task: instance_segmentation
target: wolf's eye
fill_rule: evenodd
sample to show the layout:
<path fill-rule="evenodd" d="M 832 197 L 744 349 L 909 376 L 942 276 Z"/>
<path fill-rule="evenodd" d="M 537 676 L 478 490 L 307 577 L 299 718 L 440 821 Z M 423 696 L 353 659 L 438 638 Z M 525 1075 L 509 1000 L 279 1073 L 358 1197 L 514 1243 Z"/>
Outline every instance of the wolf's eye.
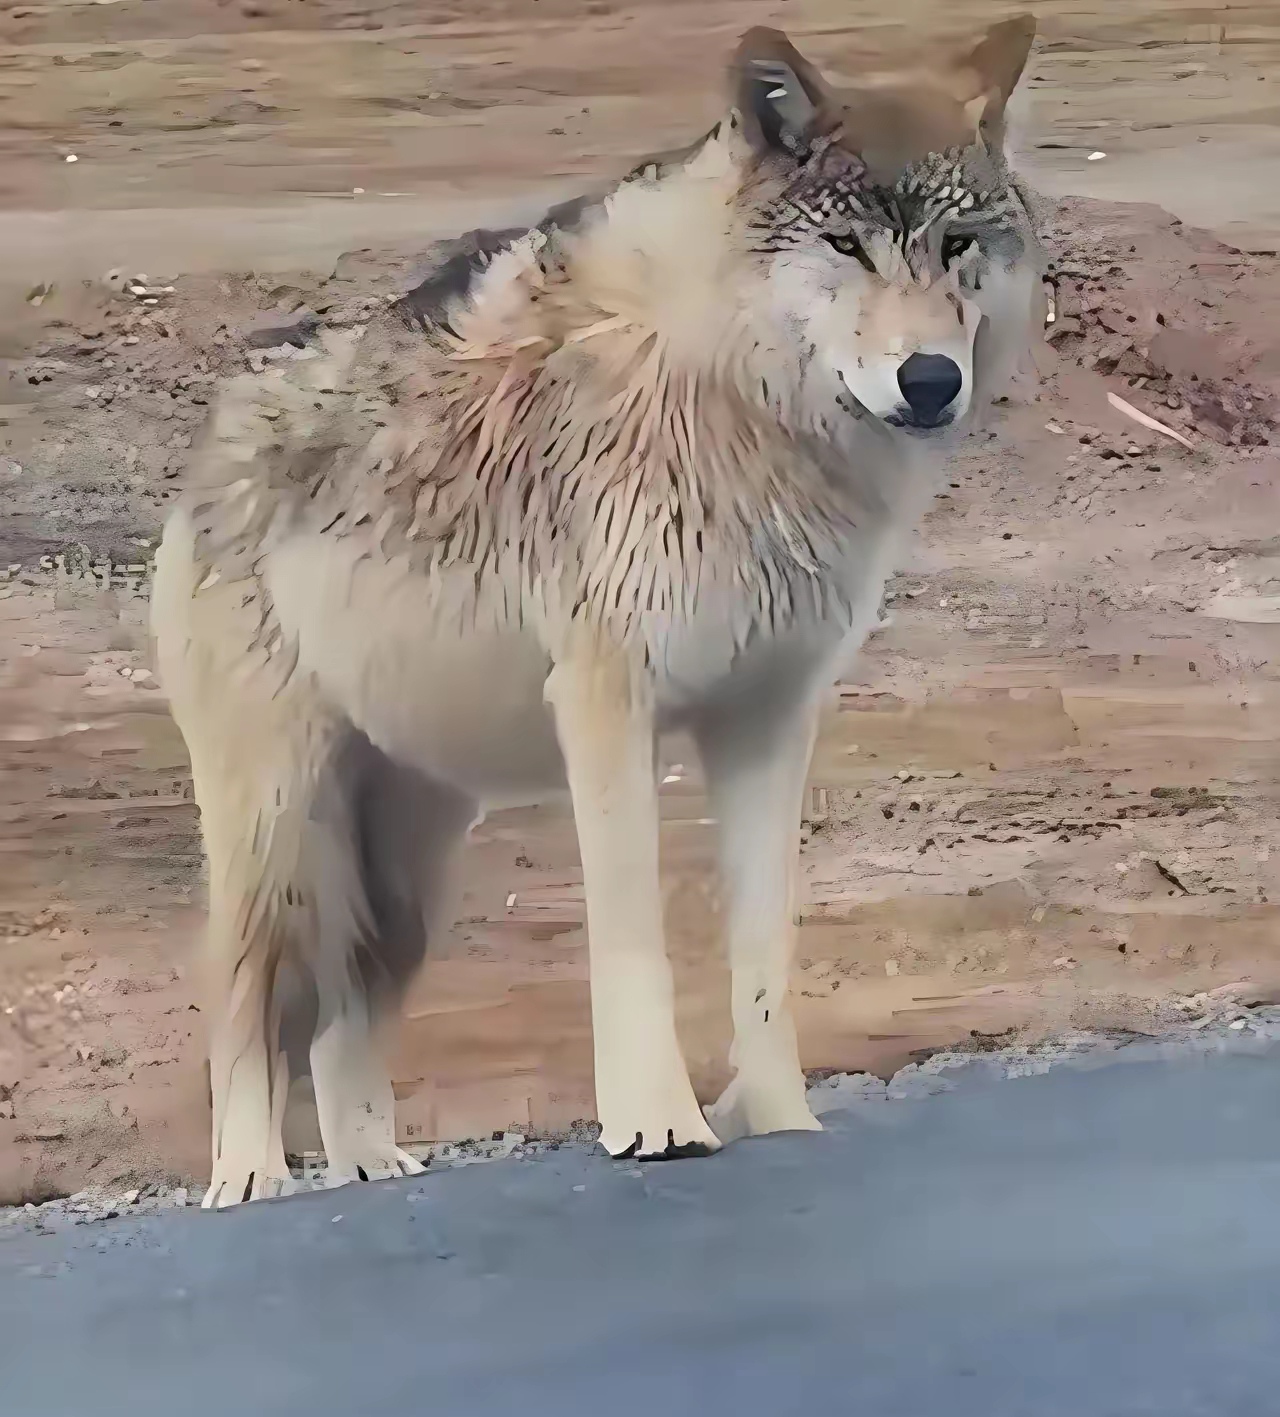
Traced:
<path fill-rule="evenodd" d="M 975 245 L 974 238 L 966 236 L 948 236 L 943 242 L 941 253 L 941 258 L 944 269 L 949 269 L 967 253 Z"/>
<path fill-rule="evenodd" d="M 829 245 L 839 254 L 856 259 L 870 272 L 875 273 L 875 265 L 860 243 L 855 237 L 847 235 L 838 235 L 827 233 L 823 237 Z"/>

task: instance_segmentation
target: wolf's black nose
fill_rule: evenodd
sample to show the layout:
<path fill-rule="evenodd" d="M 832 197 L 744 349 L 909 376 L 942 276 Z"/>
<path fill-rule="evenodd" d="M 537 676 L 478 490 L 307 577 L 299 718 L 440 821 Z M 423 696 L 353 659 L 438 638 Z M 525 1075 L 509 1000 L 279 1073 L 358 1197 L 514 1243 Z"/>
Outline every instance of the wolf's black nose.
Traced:
<path fill-rule="evenodd" d="M 952 358 L 939 354 L 925 354 L 917 352 L 908 357 L 897 370 L 897 382 L 914 418 L 920 425 L 930 426 L 937 422 L 943 412 L 960 392 L 963 382 L 962 371 Z"/>

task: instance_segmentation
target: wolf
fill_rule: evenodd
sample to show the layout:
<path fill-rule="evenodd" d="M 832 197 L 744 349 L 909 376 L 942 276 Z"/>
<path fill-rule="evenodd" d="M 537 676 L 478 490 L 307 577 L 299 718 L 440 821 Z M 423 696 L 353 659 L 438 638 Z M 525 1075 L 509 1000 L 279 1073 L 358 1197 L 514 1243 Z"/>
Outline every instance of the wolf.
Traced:
<path fill-rule="evenodd" d="M 877 618 L 883 589 L 953 447 L 1002 392 L 1042 324 L 1044 299 L 1034 221 L 1004 153 L 1004 113 L 1034 40 L 1033 20 L 1009 19 L 911 77 L 826 81 L 780 31 L 751 29 L 733 54 L 725 117 L 686 150 L 644 163 L 608 190 L 556 209 L 531 230 L 483 234 L 361 330 L 326 333 L 321 357 L 230 381 L 213 412 L 156 559 L 152 616 L 159 673 L 190 754 L 208 864 L 213 1160 L 207 1207 L 275 1195 L 290 1187 L 281 1129 L 291 1080 L 310 1075 L 331 1184 L 419 1171 L 397 1142 L 382 1036 L 435 931 L 448 926 L 448 881 L 466 833 L 487 811 L 570 796 L 585 877 L 597 1107 L 604 1149 L 641 1160 L 703 1155 L 742 1135 L 813 1128 L 788 995 L 802 801 L 821 703 Z M 693 735 L 718 832 L 731 978 L 733 1080 L 705 1113 L 695 1097 L 677 1036 L 659 893 L 656 741 L 673 729 Z"/>

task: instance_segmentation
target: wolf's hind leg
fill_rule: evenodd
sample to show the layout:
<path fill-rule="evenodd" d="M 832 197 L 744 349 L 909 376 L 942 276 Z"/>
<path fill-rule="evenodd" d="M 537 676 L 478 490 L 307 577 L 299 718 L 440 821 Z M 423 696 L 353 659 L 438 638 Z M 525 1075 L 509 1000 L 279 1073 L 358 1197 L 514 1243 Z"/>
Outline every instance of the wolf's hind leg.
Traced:
<path fill-rule="evenodd" d="M 282 980 L 301 965 L 315 926 L 312 867 L 324 858 L 325 844 L 316 842 L 311 807 L 343 728 L 303 678 L 290 674 L 288 660 L 264 647 L 263 608 L 253 581 L 208 574 L 190 518 L 178 512 L 167 526 L 158 555 L 152 602 L 152 624 L 162 681 L 189 752 L 208 865 L 209 915 L 205 954 L 212 1104 L 212 1178 L 203 1204 L 215 1208 L 282 1193 L 292 1185 L 283 1150 L 282 1125 L 289 1078 L 281 1036 Z"/>
<path fill-rule="evenodd" d="M 305 788 L 290 768 L 271 773 L 268 753 L 258 757 L 247 742 L 240 754 L 224 758 L 216 774 L 207 770 L 208 742 L 192 750 L 209 866 L 210 907 L 208 932 L 209 1006 L 211 1015 L 210 1072 L 213 1107 L 213 1170 L 204 1205 L 216 1208 L 285 1193 L 293 1187 L 283 1151 L 282 1125 L 289 1080 L 287 1059 L 280 1040 L 280 999 L 276 981 L 287 956 L 293 949 L 307 889 L 299 878 L 297 841 L 305 813 Z"/>
<path fill-rule="evenodd" d="M 366 999 L 358 989 L 352 992 L 322 1027 L 312 1043 L 310 1058 L 319 1123 L 327 1160 L 325 1185 L 338 1186 L 357 1180 L 372 1180 L 419 1173 L 425 1168 L 395 1143 L 394 1089 L 379 1051 Z"/>
<path fill-rule="evenodd" d="M 396 1144 L 393 1089 L 383 1050 L 384 1023 L 395 1020 L 405 990 L 422 963 L 430 937 L 452 922 L 448 887 L 458 849 L 478 812 L 474 800 L 383 754 L 362 735 L 354 734 L 345 744 L 334 776 L 341 798 L 333 809 L 346 822 L 340 835 L 353 841 L 353 863 L 360 873 L 366 924 L 353 949 L 338 935 L 330 936 L 339 951 L 316 958 L 319 1022 L 309 1057 L 320 1127 L 328 1162 L 327 1182 L 332 1185 L 420 1172 L 424 1168 Z"/>
<path fill-rule="evenodd" d="M 257 981 L 250 979 L 233 991 L 222 1018 L 214 1024 L 210 1053 L 210 1075 L 213 1105 L 213 1164 L 211 1180 L 203 1202 L 208 1209 L 289 1193 L 294 1187 L 282 1148 L 282 1127 L 289 1072 L 277 1044 L 269 996 Z"/>

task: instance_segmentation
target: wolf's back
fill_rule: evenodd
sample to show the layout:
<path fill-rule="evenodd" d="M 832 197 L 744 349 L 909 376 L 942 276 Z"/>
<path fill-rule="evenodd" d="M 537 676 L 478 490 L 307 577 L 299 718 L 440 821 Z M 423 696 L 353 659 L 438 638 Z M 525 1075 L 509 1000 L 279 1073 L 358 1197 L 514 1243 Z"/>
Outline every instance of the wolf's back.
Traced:
<path fill-rule="evenodd" d="M 301 469 L 313 464 L 317 451 L 356 434 L 352 427 L 344 437 L 341 430 L 350 426 L 358 395 L 350 380 L 362 330 L 323 331 L 318 349 L 304 351 L 312 356 L 237 375 L 222 384 L 195 448 L 190 475 L 192 488 L 213 490 L 249 478 L 260 487 L 270 486 L 282 491 L 299 483 Z"/>

